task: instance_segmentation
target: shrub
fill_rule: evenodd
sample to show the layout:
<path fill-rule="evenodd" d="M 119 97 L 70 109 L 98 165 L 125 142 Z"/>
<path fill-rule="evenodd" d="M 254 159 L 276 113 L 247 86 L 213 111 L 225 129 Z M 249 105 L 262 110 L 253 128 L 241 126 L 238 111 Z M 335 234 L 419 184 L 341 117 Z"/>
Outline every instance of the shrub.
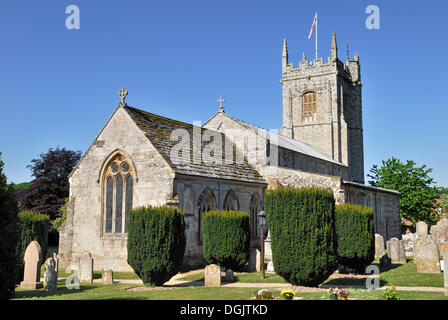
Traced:
<path fill-rule="evenodd" d="M 205 260 L 209 263 L 217 264 L 225 269 L 240 270 L 248 261 L 250 241 L 249 213 L 240 211 L 209 211 L 204 216 L 202 222 L 202 228 L 203 250 Z"/>
<path fill-rule="evenodd" d="M 20 261 L 23 263 L 24 254 L 27 247 L 32 241 L 36 240 L 40 245 L 42 249 L 43 259 L 46 257 L 48 246 L 48 230 L 50 222 L 48 215 L 37 213 L 30 211 L 23 211 L 18 214 L 19 221 L 20 239 Z"/>
<path fill-rule="evenodd" d="M 128 257 L 127 259 L 128 263 L 147 286 L 158 286 L 163 284 L 180 271 L 182 265 L 185 249 L 186 242 L 184 216 L 182 211 L 177 208 L 148 206 L 134 209 L 130 211 L 128 226 L 128 236 L 127 245 Z"/>
<path fill-rule="evenodd" d="M 6 176 L 2 173 L 3 163 L 0 158 L 0 299 L 10 299 L 14 294 L 15 286 L 17 283 L 19 266 L 18 268 L 19 260 L 18 254 L 19 238 L 18 220 L 17 216 L 18 208 L 16 199 L 15 199 L 13 187 L 6 185 Z"/>
<path fill-rule="evenodd" d="M 293 285 L 316 286 L 325 280 L 336 270 L 337 262 L 335 241 L 334 210 L 335 203 L 333 194 L 331 190 L 315 188 L 298 188 L 282 187 L 275 190 L 268 190 L 265 195 L 265 208 L 267 221 L 270 232 L 274 267 L 276 272 Z"/>
<path fill-rule="evenodd" d="M 341 272 L 347 272 L 364 273 L 366 266 L 370 265 L 374 259 L 375 246 L 374 231 L 374 212 L 372 208 L 359 206 L 354 204 L 342 204 L 336 206 L 335 210 L 336 230 L 336 237 L 338 261 L 341 267 Z"/>

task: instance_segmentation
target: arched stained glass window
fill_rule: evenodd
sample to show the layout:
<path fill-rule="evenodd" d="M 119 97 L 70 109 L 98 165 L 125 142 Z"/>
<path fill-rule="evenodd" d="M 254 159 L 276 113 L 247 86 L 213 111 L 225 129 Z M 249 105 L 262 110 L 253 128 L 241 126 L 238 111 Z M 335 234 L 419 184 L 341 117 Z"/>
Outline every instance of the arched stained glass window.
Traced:
<path fill-rule="evenodd" d="M 124 155 L 117 153 L 108 164 L 105 171 L 105 207 L 104 233 L 109 234 L 118 234 L 127 233 L 127 220 L 129 216 L 129 212 L 132 208 L 133 186 L 132 166 L 131 163 Z"/>
<path fill-rule="evenodd" d="M 259 237 L 260 235 L 260 227 L 258 221 L 258 215 L 262 210 L 262 203 L 260 197 L 258 193 L 254 193 L 252 197 L 251 198 L 249 206 L 250 214 L 250 221 L 251 231 L 252 237 Z"/>
<path fill-rule="evenodd" d="M 311 122 L 316 120 L 317 106 L 317 94 L 314 92 L 307 92 L 302 95 L 303 116 L 303 122 Z"/>
<path fill-rule="evenodd" d="M 239 202 L 237 197 L 234 191 L 232 190 L 230 190 L 227 194 L 224 201 L 223 209 L 227 211 L 232 210 L 239 210 Z"/>
<path fill-rule="evenodd" d="M 202 193 L 199 199 L 198 204 L 199 209 L 198 212 L 198 240 L 202 242 L 202 220 L 203 214 L 204 214 L 209 211 L 215 209 L 215 198 L 212 191 L 209 189 L 205 189 Z"/>

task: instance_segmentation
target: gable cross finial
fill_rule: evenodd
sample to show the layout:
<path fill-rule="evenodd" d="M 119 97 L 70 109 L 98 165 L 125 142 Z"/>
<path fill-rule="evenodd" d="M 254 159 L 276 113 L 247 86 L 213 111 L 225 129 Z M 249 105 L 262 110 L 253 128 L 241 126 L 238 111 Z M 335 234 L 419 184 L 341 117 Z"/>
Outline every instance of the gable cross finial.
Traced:
<path fill-rule="evenodd" d="M 118 92 L 118 96 L 119 96 L 121 100 L 119 104 L 121 106 L 126 106 L 126 104 L 125 99 L 128 94 L 128 91 L 124 88 L 120 88 L 122 89 Z"/>
<path fill-rule="evenodd" d="M 221 95 L 219 100 L 216 101 L 219 102 L 219 107 L 218 111 L 220 112 L 224 112 L 224 108 L 222 104 L 225 100 L 224 100 L 222 96 Z"/>

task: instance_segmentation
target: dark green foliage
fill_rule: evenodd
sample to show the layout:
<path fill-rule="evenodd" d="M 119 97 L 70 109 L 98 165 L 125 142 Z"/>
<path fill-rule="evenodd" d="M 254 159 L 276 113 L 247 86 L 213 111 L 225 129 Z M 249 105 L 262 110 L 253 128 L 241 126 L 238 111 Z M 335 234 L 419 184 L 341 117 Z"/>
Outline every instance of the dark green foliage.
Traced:
<path fill-rule="evenodd" d="M 27 247 L 32 241 L 36 240 L 40 245 L 42 249 L 43 259 L 45 259 L 48 247 L 48 232 L 50 221 L 49 216 L 43 214 L 37 213 L 30 211 L 21 211 L 18 215 L 20 238 L 19 254 L 20 258 L 21 272 L 22 274 L 24 268 L 23 261 L 24 255 Z M 20 278 L 23 276 L 21 274 Z"/>
<path fill-rule="evenodd" d="M 335 211 L 337 248 L 338 260 L 343 272 L 353 272 L 363 274 L 365 273 L 365 268 L 373 262 L 375 250 L 374 225 L 374 212 L 372 208 L 359 206 L 354 204 L 342 204 L 336 206 Z"/>
<path fill-rule="evenodd" d="M 137 208 L 130 211 L 128 226 L 128 236 L 127 245 L 128 257 L 127 259 L 128 263 L 147 286 L 160 286 L 180 271 L 182 265 L 185 249 L 186 242 L 184 216 L 183 212 L 179 208 L 159 207 L 154 207 L 150 206 Z"/>
<path fill-rule="evenodd" d="M 294 285 L 317 286 L 325 280 L 335 271 L 337 266 L 335 225 L 334 212 L 335 200 L 331 190 L 315 188 L 304 188 L 300 189 L 283 187 L 275 190 L 268 190 L 265 195 L 265 209 L 271 237 L 271 243 L 275 272 Z"/>
<path fill-rule="evenodd" d="M 203 251 L 205 260 L 210 263 L 217 264 L 226 269 L 230 269 L 235 271 L 239 270 L 248 262 L 248 258 L 250 242 L 249 214 L 247 212 L 235 211 L 209 211 L 203 216 L 202 227 Z"/>
<path fill-rule="evenodd" d="M 13 186 L 7 186 L 7 181 L 6 177 L 3 173 L 3 163 L 0 158 L 0 299 L 10 299 L 14 294 L 15 285 L 17 284 L 19 258 L 17 249 L 19 245 L 19 231 L 17 214 L 18 210 L 17 202 L 14 195 Z"/>

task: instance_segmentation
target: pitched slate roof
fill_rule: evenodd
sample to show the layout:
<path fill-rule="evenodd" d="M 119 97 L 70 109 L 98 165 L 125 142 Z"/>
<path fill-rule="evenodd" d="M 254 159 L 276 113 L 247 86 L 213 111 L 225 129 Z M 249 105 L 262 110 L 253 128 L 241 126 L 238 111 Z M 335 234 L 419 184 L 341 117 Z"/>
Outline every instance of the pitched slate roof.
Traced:
<path fill-rule="evenodd" d="M 287 137 L 257 126 L 247 122 L 240 120 L 229 115 L 225 113 L 224 114 L 228 117 L 235 121 L 245 128 L 251 130 L 259 136 L 265 139 L 269 140 L 269 142 L 283 148 L 299 153 L 315 158 L 319 159 L 336 164 L 342 166 L 346 166 L 346 165 L 333 159 L 311 146 L 302 142 Z"/>
<path fill-rule="evenodd" d="M 229 164 L 225 164 L 225 148 L 224 146 L 225 140 L 223 133 L 213 132 L 217 135 L 221 135 L 223 145 L 222 146 L 223 159 L 222 163 L 214 163 L 201 161 L 200 163 L 193 163 L 193 152 L 199 152 L 199 150 L 193 150 L 193 125 L 154 114 L 128 106 L 123 107 L 136 124 L 145 134 L 154 146 L 175 171 L 176 173 L 184 175 L 197 176 L 247 182 L 253 183 L 266 184 L 266 182 L 259 172 L 245 161 L 244 163 L 236 163 L 234 153 L 233 158 L 233 163 Z M 170 156 L 172 148 L 180 142 L 171 140 L 171 133 L 177 129 L 184 129 L 189 133 L 190 143 L 190 159 L 184 159 L 185 161 L 172 161 Z M 195 127 L 202 133 L 207 129 Z M 202 149 L 209 141 L 202 141 Z"/>

